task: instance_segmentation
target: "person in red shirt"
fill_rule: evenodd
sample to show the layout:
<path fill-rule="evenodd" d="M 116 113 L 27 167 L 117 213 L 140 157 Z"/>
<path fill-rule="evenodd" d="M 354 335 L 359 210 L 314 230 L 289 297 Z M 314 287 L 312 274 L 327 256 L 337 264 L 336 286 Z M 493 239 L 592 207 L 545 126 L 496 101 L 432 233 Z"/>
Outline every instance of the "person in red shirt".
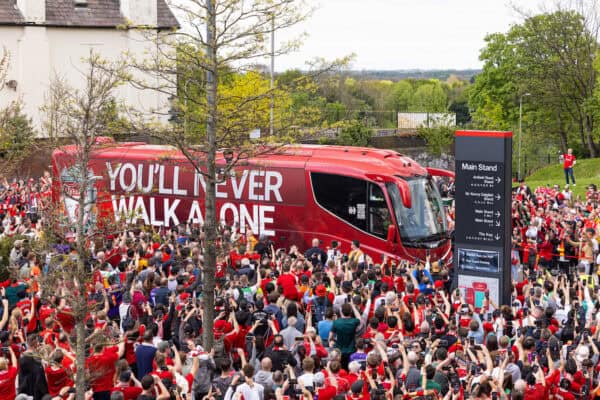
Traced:
<path fill-rule="evenodd" d="M 337 390 L 337 380 L 334 378 L 327 380 L 327 384 L 323 372 L 319 372 L 314 375 L 314 380 L 316 392 L 319 400 L 332 400 L 336 396 Z"/>
<path fill-rule="evenodd" d="M 527 386 L 524 395 L 523 400 L 537 400 L 545 398 L 548 398 L 547 393 L 545 378 L 543 374 L 542 369 L 536 364 L 538 368 L 537 372 L 529 374 L 526 378 Z"/>
<path fill-rule="evenodd" d="M 575 400 L 575 396 L 571 391 L 571 384 L 569 380 L 564 377 L 560 382 L 560 386 L 555 388 L 552 392 L 554 399 L 561 400 Z"/>
<path fill-rule="evenodd" d="M 8 361 L 5 357 L 0 357 L 0 399 L 14 399 L 16 396 L 16 389 L 15 382 L 18 372 L 16 367 L 17 363 L 17 359 L 12 349 L 9 346 L 8 350 L 11 358 L 11 362 L 10 367 Z"/>
<path fill-rule="evenodd" d="M 58 395 L 64 387 L 73 387 L 72 372 L 63 366 L 64 353 L 59 349 L 53 353 L 50 364 L 45 368 L 45 372 L 48 388 L 48 393 L 53 397 Z"/>
<path fill-rule="evenodd" d="M 294 301 L 298 299 L 297 278 L 293 273 L 290 273 L 290 264 L 283 264 L 283 274 L 277 279 L 276 284 L 283 289 L 283 294 L 285 298 Z"/>
<path fill-rule="evenodd" d="M 576 157 L 572 154 L 572 150 L 573 149 L 569 148 L 566 155 L 565 153 L 563 156 L 563 160 L 564 164 L 563 164 L 566 182 L 567 186 L 569 183 L 569 177 L 570 177 L 574 187 L 576 184 L 574 176 L 573 167 L 576 163 Z"/>
<path fill-rule="evenodd" d="M 111 389 L 113 388 L 113 379 L 116 370 L 115 366 L 120 357 L 124 355 L 124 342 L 121 342 L 118 347 L 106 347 L 105 349 L 103 344 L 97 344 L 94 346 L 93 353 L 86 361 L 86 368 L 89 373 L 91 387 L 94 392 L 96 398 L 109 398 Z"/>
<path fill-rule="evenodd" d="M 119 381 L 111 390 L 111 394 L 115 392 L 122 392 L 124 400 L 134 400 L 138 398 L 143 391 L 141 384 L 135 377 L 135 375 L 129 370 L 125 370 L 120 374 Z"/>

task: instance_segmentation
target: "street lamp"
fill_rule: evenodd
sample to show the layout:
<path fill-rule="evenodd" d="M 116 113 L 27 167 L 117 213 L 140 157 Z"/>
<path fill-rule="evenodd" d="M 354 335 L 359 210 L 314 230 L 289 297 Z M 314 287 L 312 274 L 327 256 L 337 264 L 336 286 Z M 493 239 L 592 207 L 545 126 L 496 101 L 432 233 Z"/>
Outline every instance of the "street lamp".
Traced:
<path fill-rule="evenodd" d="M 274 92 L 273 94 L 274 86 L 274 78 L 275 56 L 275 15 L 271 13 L 271 54 L 270 77 L 270 115 L 269 134 L 272 138 L 274 134 Z"/>
<path fill-rule="evenodd" d="M 525 93 L 520 96 L 519 101 L 519 131 L 518 152 L 518 181 L 521 181 L 522 176 L 521 173 L 521 160 L 522 138 L 522 103 L 523 97 L 530 96 L 530 93 Z"/>

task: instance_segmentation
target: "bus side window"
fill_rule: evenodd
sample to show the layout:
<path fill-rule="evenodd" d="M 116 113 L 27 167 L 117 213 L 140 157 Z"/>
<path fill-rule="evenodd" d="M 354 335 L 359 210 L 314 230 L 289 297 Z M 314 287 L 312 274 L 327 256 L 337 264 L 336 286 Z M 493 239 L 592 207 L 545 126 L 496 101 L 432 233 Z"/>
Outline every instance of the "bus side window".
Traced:
<path fill-rule="evenodd" d="M 335 174 L 318 173 L 312 172 L 311 179 L 316 202 L 321 206 L 343 220 L 362 230 L 367 230 L 367 217 L 366 213 L 367 201 L 367 182 L 363 180 Z"/>
<path fill-rule="evenodd" d="M 377 184 L 369 183 L 368 215 L 368 231 L 374 235 L 385 239 L 387 236 L 387 229 L 391 221 L 390 214 L 382 189 Z"/>

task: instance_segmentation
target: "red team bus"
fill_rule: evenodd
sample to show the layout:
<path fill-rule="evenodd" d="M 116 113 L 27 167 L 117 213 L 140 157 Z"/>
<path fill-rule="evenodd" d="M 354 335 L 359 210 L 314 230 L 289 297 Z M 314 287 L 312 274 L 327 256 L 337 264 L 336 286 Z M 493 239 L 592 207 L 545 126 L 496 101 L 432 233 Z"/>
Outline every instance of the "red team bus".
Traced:
<path fill-rule="evenodd" d="M 279 247 L 288 247 L 295 244 L 309 248 L 314 237 L 320 239 L 326 246 L 335 239 L 343 251 L 349 252 L 351 240 L 359 240 L 362 250 L 378 261 L 384 253 L 393 258 L 412 261 L 430 256 L 432 262 L 440 260 L 447 265 L 452 261 L 451 246 L 444 207 L 433 176 L 454 176 L 448 171 L 422 167 L 410 158 L 391 150 L 338 146 L 292 145 L 240 162 L 217 186 L 217 215 L 222 222 L 238 228 L 242 234 L 249 228 L 255 235 L 266 235 Z M 121 222 L 166 227 L 189 223 L 204 223 L 205 177 L 196 172 L 182 154 L 171 146 L 136 143 L 114 143 L 94 152 L 89 163 L 88 176 L 94 183 L 86 195 L 85 223 L 95 224 L 97 215 L 106 214 Z M 66 146 L 53 151 L 54 199 L 62 202 L 69 217 L 73 220 L 77 214 L 78 183 L 72 160 L 77 149 L 73 146 Z M 222 154 L 218 154 L 218 164 L 224 166 L 226 161 Z"/>

